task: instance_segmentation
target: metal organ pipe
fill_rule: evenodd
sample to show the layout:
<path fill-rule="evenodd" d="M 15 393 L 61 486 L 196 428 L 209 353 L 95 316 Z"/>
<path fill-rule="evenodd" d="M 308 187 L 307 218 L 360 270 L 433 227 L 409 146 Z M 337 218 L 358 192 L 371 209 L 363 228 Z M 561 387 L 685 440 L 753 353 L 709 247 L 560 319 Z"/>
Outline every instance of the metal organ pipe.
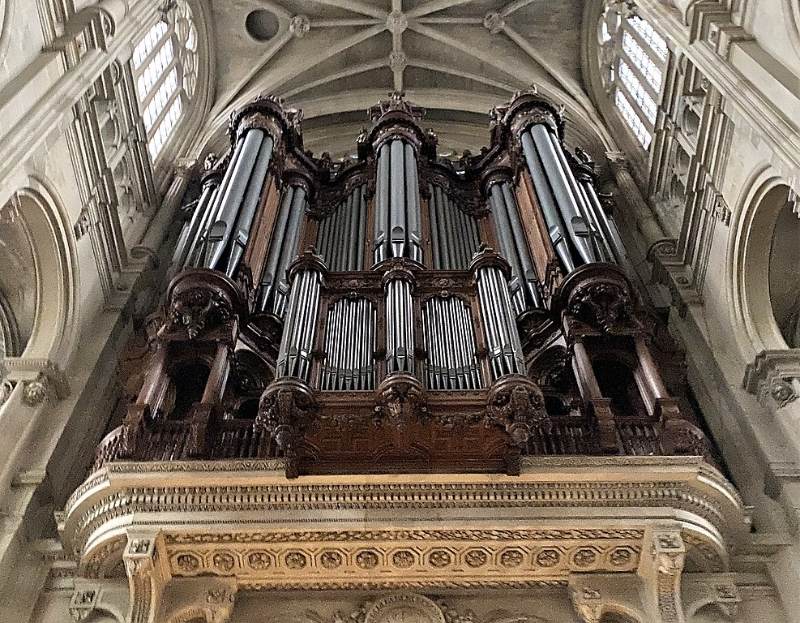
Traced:
<path fill-rule="evenodd" d="M 598 261 L 589 237 L 591 233 L 588 223 L 580 211 L 579 201 L 573 193 L 569 178 L 573 175 L 567 166 L 566 170 L 559 158 L 556 149 L 556 145 L 561 149 L 557 142 L 554 143 L 550 130 L 542 124 L 536 124 L 531 127 L 529 131 L 542 162 L 549 182 L 557 201 L 571 243 L 577 254 L 580 263 L 589 263 Z"/>
<path fill-rule="evenodd" d="M 252 224 L 265 182 L 274 144 L 272 137 L 268 135 L 263 138 L 257 158 L 253 168 L 235 225 L 232 244 L 225 272 L 229 277 L 233 277 L 239 262 L 244 254 L 250 235 Z"/>
<path fill-rule="evenodd" d="M 292 376 L 308 383 L 311 364 L 311 352 L 314 339 L 322 278 L 320 271 L 315 268 L 304 268 L 297 271 L 293 277 L 279 352 L 276 364 L 276 377 Z"/>
<path fill-rule="evenodd" d="M 376 188 L 376 202 L 374 222 L 374 263 L 378 264 L 388 257 L 387 248 L 387 232 L 389 205 L 390 151 L 389 144 L 384 143 L 380 148 L 378 156 Z"/>
<path fill-rule="evenodd" d="M 425 379 L 429 389 L 438 390 L 465 389 L 477 389 L 481 387 L 476 356 L 474 334 L 471 330 L 472 320 L 469 308 L 455 297 L 433 297 L 426 302 L 422 310 L 423 337 L 426 345 L 428 356 L 425 366 Z"/>
<path fill-rule="evenodd" d="M 208 233 L 206 254 L 204 266 L 211 269 L 219 269 L 233 232 L 235 221 L 240 211 L 242 202 L 265 136 L 265 131 L 255 128 L 249 130 L 238 140 L 242 142 L 242 147 L 236 159 L 231 161 L 232 174 L 227 180 L 227 184 L 221 187 L 221 198 L 218 209 Z"/>
<path fill-rule="evenodd" d="M 286 229 L 292 203 L 292 198 L 295 190 L 295 186 L 287 186 L 282 196 L 266 261 L 260 280 L 260 296 L 261 300 L 260 307 L 262 311 L 266 311 L 275 284 L 283 239 L 283 233 Z"/>
<path fill-rule="evenodd" d="M 189 221 L 183 228 L 171 262 L 171 274 L 180 271 L 191 256 L 198 237 L 203 230 L 202 226 L 210 210 L 210 205 L 215 195 L 215 191 L 220 181 L 216 176 L 210 176 L 203 183 L 201 195 Z"/>
<path fill-rule="evenodd" d="M 522 133 L 521 140 L 528 170 L 531 176 L 536 194 L 540 205 L 553 247 L 567 273 L 575 269 L 576 265 L 570 251 L 565 227 L 555 198 L 530 132 L 526 131 Z"/>
<path fill-rule="evenodd" d="M 362 270 L 364 259 L 364 244 L 367 213 L 366 196 L 366 188 L 363 184 L 354 188 L 346 198 L 322 221 L 317 237 L 317 247 L 330 270 L 336 272 Z"/>
<path fill-rule="evenodd" d="M 422 262 L 420 220 L 420 206 L 416 157 L 412 146 L 397 137 L 386 142 L 379 148 L 376 187 L 376 207 L 374 235 L 374 262 L 379 263 L 389 257 L 405 257 Z"/>
<path fill-rule="evenodd" d="M 467 270 L 473 254 L 480 245 L 477 227 L 473 217 L 463 212 L 438 184 L 429 184 L 430 201 L 429 206 L 433 263 L 433 268 L 437 270 Z"/>
<path fill-rule="evenodd" d="M 329 308 L 326 326 L 326 361 L 321 370 L 321 389 L 337 391 L 352 390 L 368 390 L 374 388 L 375 380 L 374 354 L 375 350 L 375 325 L 377 317 L 374 305 L 363 297 L 353 299 L 349 298 L 340 299 Z"/>
<path fill-rule="evenodd" d="M 285 305 L 285 300 L 288 289 L 288 281 L 287 270 L 290 263 L 297 254 L 297 247 L 302 219 L 306 212 L 307 200 L 307 193 L 304 187 L 297 185 L 294 188 L 288 223 L 283 236 L 280 258 L 276 275 L 277 285 L 273 295 L 275 303 L 273 309 L 277 316 L 282 316 Z"/>
<path fill-rule="evenodd" d="M 490 368 L 494 380 L 509 374 L 525 374 L 525 365 L 506 279 L 499 267 L 495 265 L 484 265 L 477 269 L 478 296 L 485 332 Z"/>

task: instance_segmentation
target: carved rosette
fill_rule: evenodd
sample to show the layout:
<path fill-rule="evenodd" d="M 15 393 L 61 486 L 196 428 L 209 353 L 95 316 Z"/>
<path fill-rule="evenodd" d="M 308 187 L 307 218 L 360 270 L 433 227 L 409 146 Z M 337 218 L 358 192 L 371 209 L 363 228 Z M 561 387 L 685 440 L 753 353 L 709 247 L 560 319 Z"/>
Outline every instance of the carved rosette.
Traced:
<path fill-rule="evenodd" d="M 163 339 L 220 339 L 227 332 L 235 328 L 235 318 L 244 316 L 246 308 L 242 302 L 238 287 L 229 279 L 219 272 L 203 269 L 191 269 L 181 273 L 171 282 L 167 292 L 166 322 L 159 332 L 159 337 Z"/>
<path fill-rule="evenodd" d="M 498 425 L 503 427 L 509 435 L 513 444 L 521 448 L 525 447 L 529 438 L 539 431 L 548 431 L 551 424 L 544 407 L 544 397 L 539 387 L 529 378 L 519 375 L 509 375 L 500 379 L 491 389 L 487 398 L 486 420 L 487 424 Z"/>
<path fill-rule="evenodd" d="M 636 301 L 633 287 L 620 268 L 614 265 L 602 263 L 592 263 L 584 266 L 571 273 L 563 283 L 556 295 L 554 309 L 570 316 L 595 330 L 605 333 L 622 333 L 640 329 L 640 324 L 635 317 Z"/>

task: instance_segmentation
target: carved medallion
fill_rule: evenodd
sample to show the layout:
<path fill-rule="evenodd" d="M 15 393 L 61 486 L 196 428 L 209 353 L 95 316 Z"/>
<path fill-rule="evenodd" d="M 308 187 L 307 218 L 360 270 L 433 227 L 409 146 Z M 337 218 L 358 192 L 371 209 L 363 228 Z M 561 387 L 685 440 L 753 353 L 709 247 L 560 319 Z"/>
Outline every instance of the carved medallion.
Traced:
<path fill-rule="evenodd" d="M 388 596 L 375 602 L 367 611 L 364 623 L 445 623 L 445 618 L 440 608 L 431 600 L 419 595 L 401 593 L 396 595 Z"/>

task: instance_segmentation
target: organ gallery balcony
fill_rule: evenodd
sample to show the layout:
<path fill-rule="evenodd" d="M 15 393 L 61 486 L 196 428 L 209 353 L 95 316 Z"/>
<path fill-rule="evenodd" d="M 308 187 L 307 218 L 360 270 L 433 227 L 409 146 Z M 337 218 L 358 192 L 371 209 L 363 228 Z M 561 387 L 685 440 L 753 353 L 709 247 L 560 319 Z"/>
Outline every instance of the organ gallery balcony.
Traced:
<path fill-rule="evenodd" d="M 627 258 L 611 213 L 611 199 L 596 192 L 596 168 L 586 152 L 566 150 L 561 112 L 533 91 L 491 111 L 491 146 L 456 163 L 437 157 L 437 136 L 421 126 L 424 111 L 395 94 L 369 111 L 372 126 L 357 138 L 358 160 L 335 164 L 327 156 L 315 158 L 303 150 L 300 115 L 272 98 L 259 98 L 232 117 L 230 153 L 208 161 L 194 212 L 182 231 L 174 257 L 160 327 L 151 337 L 141 386 L 122 423 L 101 442 L 91 474 L 68 503 L 61 531 L 88 576 L 119 573 L 124 561 L 135 592 L 172 578 L 223 577 L 236 588 L 345 588 L 357 581 L 378 586 L 528 586 L 564 583 L 576 572 L 658 575 L 666 572 L 654 562 L 653 551 L 672 550 L 680 564 L 702 571 L 722 571 L 748 527 L 738 495 L 717 469 L 713 449 L 689 403 L 674 358 L 632 284 Z M 150 565 L 147 583 L 139 573 L 139 559 Z M 299 517 L 308 531 L 296 531 Z"/>

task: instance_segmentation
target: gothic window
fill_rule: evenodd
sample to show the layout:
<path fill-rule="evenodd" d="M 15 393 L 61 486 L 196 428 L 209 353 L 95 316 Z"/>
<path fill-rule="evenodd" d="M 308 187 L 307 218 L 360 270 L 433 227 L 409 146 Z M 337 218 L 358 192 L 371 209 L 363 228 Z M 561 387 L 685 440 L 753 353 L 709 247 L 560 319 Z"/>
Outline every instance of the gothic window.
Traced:
<path fill-rule="evenodd" d="M 657 117 L 658 103 L 661 97 L 665 69 L 669 52 L 666 40 L 650 24 L 627 9 L 620 9 L 619 3 L 612 3 L 604 12 L 599 25 L 598 36 L 601 52 L 600 56 L 601 72 L 607 90 L 621 119 L 644 149 L 649 149 Z"/>
<path fill-rule="evenodd" d="M 136 91 L 147 136 L 149 152 L 154 162 L 173 134 L 194 93 L 197 76 L 197 33 L 192 19 L 191 10 L 185 2 L 179 1 L 174 9 L 153 26 L 134 48 L 131 65 L 136 83 Z"/>

